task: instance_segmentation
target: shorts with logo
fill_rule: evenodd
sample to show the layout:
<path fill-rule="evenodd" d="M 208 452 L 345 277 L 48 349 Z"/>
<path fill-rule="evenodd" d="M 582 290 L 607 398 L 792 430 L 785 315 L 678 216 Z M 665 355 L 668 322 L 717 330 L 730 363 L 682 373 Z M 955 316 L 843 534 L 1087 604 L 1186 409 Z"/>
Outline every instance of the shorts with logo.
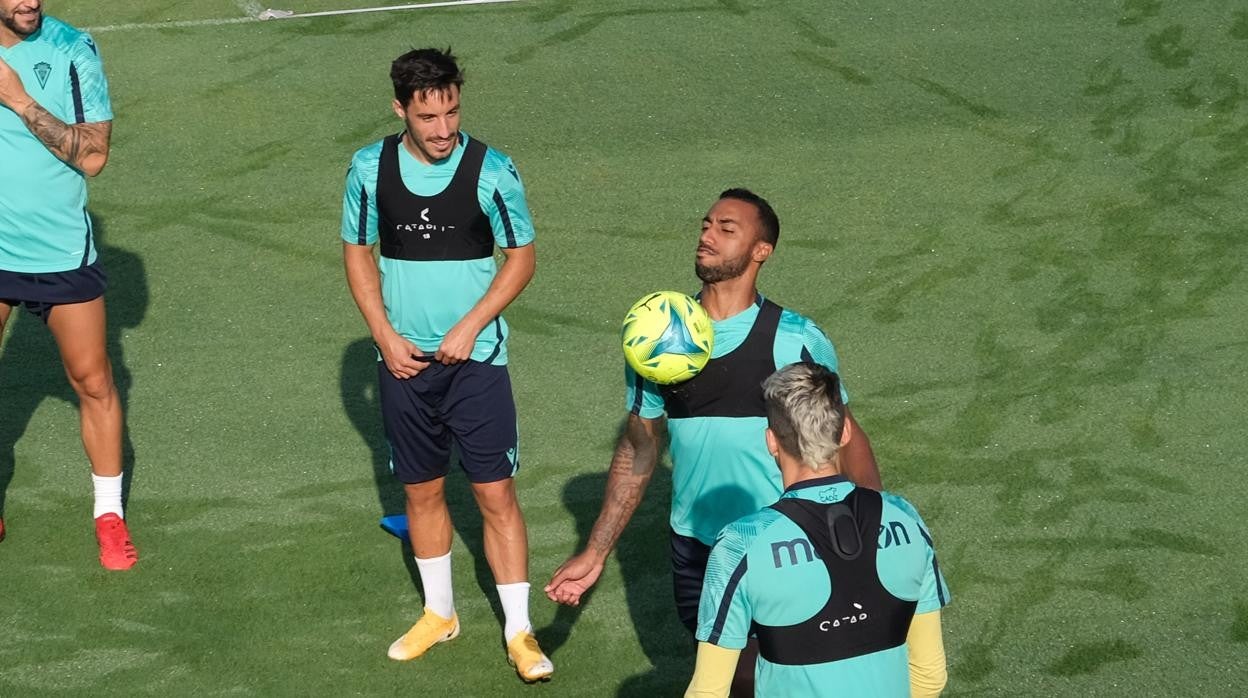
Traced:
<path fill-rule="evenodd" d="M 57 306 L 86 302 L 102 296 L 107 288 L 107 277 L 101 264 L 98 260 L 92 264 L 65 272 L 35 273 L 12 272 L 0 269 L 0 303 L 12 306 L 20 305 L 45 323 L 52 309 Z"/>
<path fill-rule="evenodd" d="M 673 571 L 673 585 L 675 601 L 678 617 L 691 633 L 695 633 L 697 628 L 699 605 L 709 559 L 712 548 L 696 538 L 681 535 L 671 530 L 671 556 Z"/>
<path fill-rule="evenodd" d="M 472 361 L 451 365 L 431 363 L 414 378 L 396 379 L 382 361 L 378 361 L 380 395 L 385 433 L 391 449 L 391 468 L 397 479 L 406 484 L 426 482 L 445 476 L 449 472 L 452 445 L 458 453 L 460 463 L 471 483 L 489 483 L 512 477 L 519 467 L 516 411 L 507 367 Z"/>

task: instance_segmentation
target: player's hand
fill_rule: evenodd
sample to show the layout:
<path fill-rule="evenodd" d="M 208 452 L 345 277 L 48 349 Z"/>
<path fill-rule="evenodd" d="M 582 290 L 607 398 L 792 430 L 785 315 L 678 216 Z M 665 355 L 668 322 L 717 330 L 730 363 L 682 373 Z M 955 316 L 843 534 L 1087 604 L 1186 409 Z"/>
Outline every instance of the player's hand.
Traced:
<path fill-rule="evenodd" d="M 423 356 L 424 352 L 412 343 L 396 333 L 391 333 L 391 335 L 376 343 L 388 370 L 398 380 L 409 379 L 417 375 L 425 368 L 429 366 L 429 362 L 415 360 L 413 356 Z"/>
<path fill-rule="evenodd" d="M 441 363 L 448 365 L 461 363 L 469 359 L 474 348 L 477 336 L 481 330 L 466 326 L 462 320 L 450 330 L 444 338 L 435 355 L 435 359 Z"/>
<path fill-rule="evenodd" d="M 0 103 L 16 111 L 20 106 L 30 101 L 30 98 L 19 75 L 0 57 Z"/>
<path fill-rule="evenodd" d="M 549 599 L 558 603 L 571 606 L 579 606 L 583 595 L 597 582 L 604 568 L 604 559 L 589 549 L 571 558 L 556 570 L 551 580 L 543 589 Z"/>

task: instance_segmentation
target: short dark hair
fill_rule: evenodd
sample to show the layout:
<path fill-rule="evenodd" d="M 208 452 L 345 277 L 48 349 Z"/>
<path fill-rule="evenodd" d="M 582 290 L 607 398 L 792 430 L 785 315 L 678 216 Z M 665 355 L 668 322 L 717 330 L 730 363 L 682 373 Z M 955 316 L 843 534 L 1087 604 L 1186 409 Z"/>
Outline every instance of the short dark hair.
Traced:
<path fill-rule="evenodd" d="M 745 188 L 730 188 L 720 194 L 719 199 L 733 199 L 752 204 L 756 209 L 761 225 L 764 241 L 776 247 L 780 231 L 780 224 L 777 214 L 766 199 Z"/>
<path fill-rule="evenodd" d="M 390 75 L 394 88 L 395 98 L 405 107 L 410 103 L 415 95 L 419 94 L 422 98 L 431 92 L 449 92 L 452 87 L 462 87 L 464 80 L 464 74 L 457 64 L 456 59 L 449 47 L 444 51 L 433 48 L 415 49 L 400 56 L 392 62 Z"/>

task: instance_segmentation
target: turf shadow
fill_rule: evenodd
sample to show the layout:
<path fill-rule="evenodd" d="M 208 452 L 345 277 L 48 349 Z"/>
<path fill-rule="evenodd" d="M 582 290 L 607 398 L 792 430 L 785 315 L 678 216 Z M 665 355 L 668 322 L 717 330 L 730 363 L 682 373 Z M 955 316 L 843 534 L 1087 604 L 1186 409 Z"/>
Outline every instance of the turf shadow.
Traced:
<path fill-rule="evenodd" d="M 381 516 L 405 514 L 405 497 L 402 486 L 392 475 L 389 468 L 390 454 L 383 430 L 377 387 L 377 357 L 375 345 L 370 339 L 364 338 L 349 344 L 344 350 L 340 372 L 340 392 L 344 411 L 364 442 L 372 450 L 371 466 Z M 416 588 L 421 590 L 419 574 L 414 561 L 409 540 L 397 541 L 396 547 L 402 562 Z"/>
<path fill-rule="evenodd" d="M 340 372 L 340 392 L 344 411 L 364 442 L 372 451 L 371 465 L 380 509 L 383 516 L 405 513 L 405 501 L 402 486 L 391 474 L 389 468 L 390 456 L 383 429 L 377 391 L 377 356 L 375 346 L 370 339 L 364 338 L 350 344 L 344 349 Z"/>
<path fill-rule="evenodd" d="M 632 627 L 637 630 L 637 639 L 650 664 L 649 668 L 625 680 L 618 690 L 617 696 L 676 695 L 682 690 L 692 672 L 695 643 L 677 618 L 673 601 L 669 541 L 670 529 L 668 518 L 671 484 L 670 470 L 660 466 L 655 472 L 647 491 L 612 555 L 619 566 Z M 584 549 L 601 508 L 608 475 L 603 471 L 578 475 L 569 480 L 563 489 L 563 503 L 575 521 L 578 538 L 576 550 Z M 552 653 L 565 643 L 584 609 L 594 602 L 592 589 L 579 608 L 560 607 L 551 626 L 539 632 L 539 636 Z M 609 584 L 610 575 L 605 575 L 597 585 Z"/>
<path fill-rule="evenodd" d="M 1107 641 L 1080 643 L 1073 646 L 1049 668 L 1048 673 L 1056 676 L 1067 677 L 1092 673 L 1113 662 L 1128 661 L 1138 658 L 1143 654 L 1139 648 L 1121 638 Z"/>
<path fill-rule="evenodd" d="M 1239 643 L 1248 643 L 1248 600 L 1243 600 L 1237 599 L 1232 601 L 1233 609 L 1233 618 L 1229 633 L 1229 637 L 1232 642 Z"/>
<path fill-rule="evenodd" d="M 52 398 L 77 404 L 77 398 L 66 379 L 52 335 L 40 321 L 19 308 L 14 308 L 6 327 L 9 336 L 0 363 L 0 516 L 5 512 L 6 494 L 16 470 L 16 443 L 24 436 L 36 410 L 45 399 Z M 99 256 L 108 274 L 106 344 L 123 410 L 127 408 L 132 379 L 124 360 L 122 330 L 139 326 L 145 316 L 149 299 L 148 286 L 142 259 L 132 252 L 105 244 L 107 237 L 105 220 L 92 213 L 91 218 Z M 135 475 L 134 466 L 135 455 L 127 421 L 123 434 L 123 502 L 128 506 Z M 60 434 L 57 438 L 81 439 L 76 429 L 73 434 Z M 35 439 L 45 435 L 30 435 Z M 82 494 L 89 497 L 89 489 Z"/>
<path fill-rule="evenodd" d="M 363 338 L 352 343 L 344 350 L 340 374 L 340 389 L 344 410 L 363 440 L 372 451 L 371 467 L 382 516 L 406 513 L 406 497 L 402 485 L 390 472 L 390 450 L 385 437 L 377 388 L 378 359 L 375 346 L 369 338 Z M 454 527 L 473 558 L 475 579 L 489 602 L 495 616 L 502 624 L 503 614 L 495 589 L 494 578 L 485 554 L 483 539 L 483 522 L 469 483 L 453 462 L 445 484 L 445 496 Z M 419 590 L 423 589 L 409 540 L 397 541 L 396 548 L 414 586 Z"/>

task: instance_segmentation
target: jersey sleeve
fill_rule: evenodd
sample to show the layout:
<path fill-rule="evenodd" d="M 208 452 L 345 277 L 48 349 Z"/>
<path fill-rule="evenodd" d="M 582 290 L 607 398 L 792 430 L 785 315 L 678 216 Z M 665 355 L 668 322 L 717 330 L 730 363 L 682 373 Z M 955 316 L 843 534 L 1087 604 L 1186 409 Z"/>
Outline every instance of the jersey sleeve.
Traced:
<path fill-rule="evenodd" d="M 72 64 L 71 87 L 76 90 L 76 106 L 80 105 L 81 123 L 95 123 L 113 120 L 109 90 L 98 48 L 90 35 L 84 32 L 75 40 L 70 49 Z"/>
<path fill-rule="evenodd" d="M 630 413 L 646 419 L 656 419 L 665 415 L 665 402 L 656 384 L 646 380 L 636 373 L 626 362 L 625 367 L 625 375 L 627 402 L 627 407 Z"/>
<path fill-rule="evenodd" d="M 925 564 L 915 614 L 921 614 L 939 610 L 947 605 L 951 599 L 950 592 L 940 569 L 930 532 L 918 512 L 908 500 L 891 494 L 888 499 L 912 518 L 923 540 L 925 548 Z"/>
<path fill-rule="evenodd" d="M 815 362 L 839 374 L 839 361 L 833 344 L 824 332 L 813 322 L 807 319 L 802 330 L 802 347 L 800 360 Z M 844 404 L 849 404 L 849 396 L 843 378 L 839 383 Z"/>
<path fill-rule="evenodd" d="M 929 532 L 921 521 L 918 521 L 919 529 L 927 545 L 926 553 L 927 557 L 919 598 L 915 613 L 920 614 L 938 610 L 948 605 L 951 600 L 949 589 L 941 571 Z"/>
<path fill-rule="evenodd" d="M 341 236 L 345 243 L 360 245 L 374 245 L 378 238 L 377 206 L 376 202 L 377 158 L 370 156 L 367 148 L 356 153 L 347 172 L 342 211 Z"/>
<path fill-rule="evenodd" d="M 697 640 L 728 649 L 743 649 L 748 641 L 753 615 L 752 605 L 749 600 L 747 558 L 748 544 L 736 527 L 730 523 L 721 533 L 710 554 L 700 601 L 696 636 Z"/>
<path fill-rule="evenodd" d="M 535 236 L 532 218 L 528 207 L 523 184 L 513 162 L 505 155 L 491 148 L 487 153 L 482 169 L 478 192 L 479 200 L 488 215 L 496 244 L 501 248 L 516 248 L 531 244 Z"/>

